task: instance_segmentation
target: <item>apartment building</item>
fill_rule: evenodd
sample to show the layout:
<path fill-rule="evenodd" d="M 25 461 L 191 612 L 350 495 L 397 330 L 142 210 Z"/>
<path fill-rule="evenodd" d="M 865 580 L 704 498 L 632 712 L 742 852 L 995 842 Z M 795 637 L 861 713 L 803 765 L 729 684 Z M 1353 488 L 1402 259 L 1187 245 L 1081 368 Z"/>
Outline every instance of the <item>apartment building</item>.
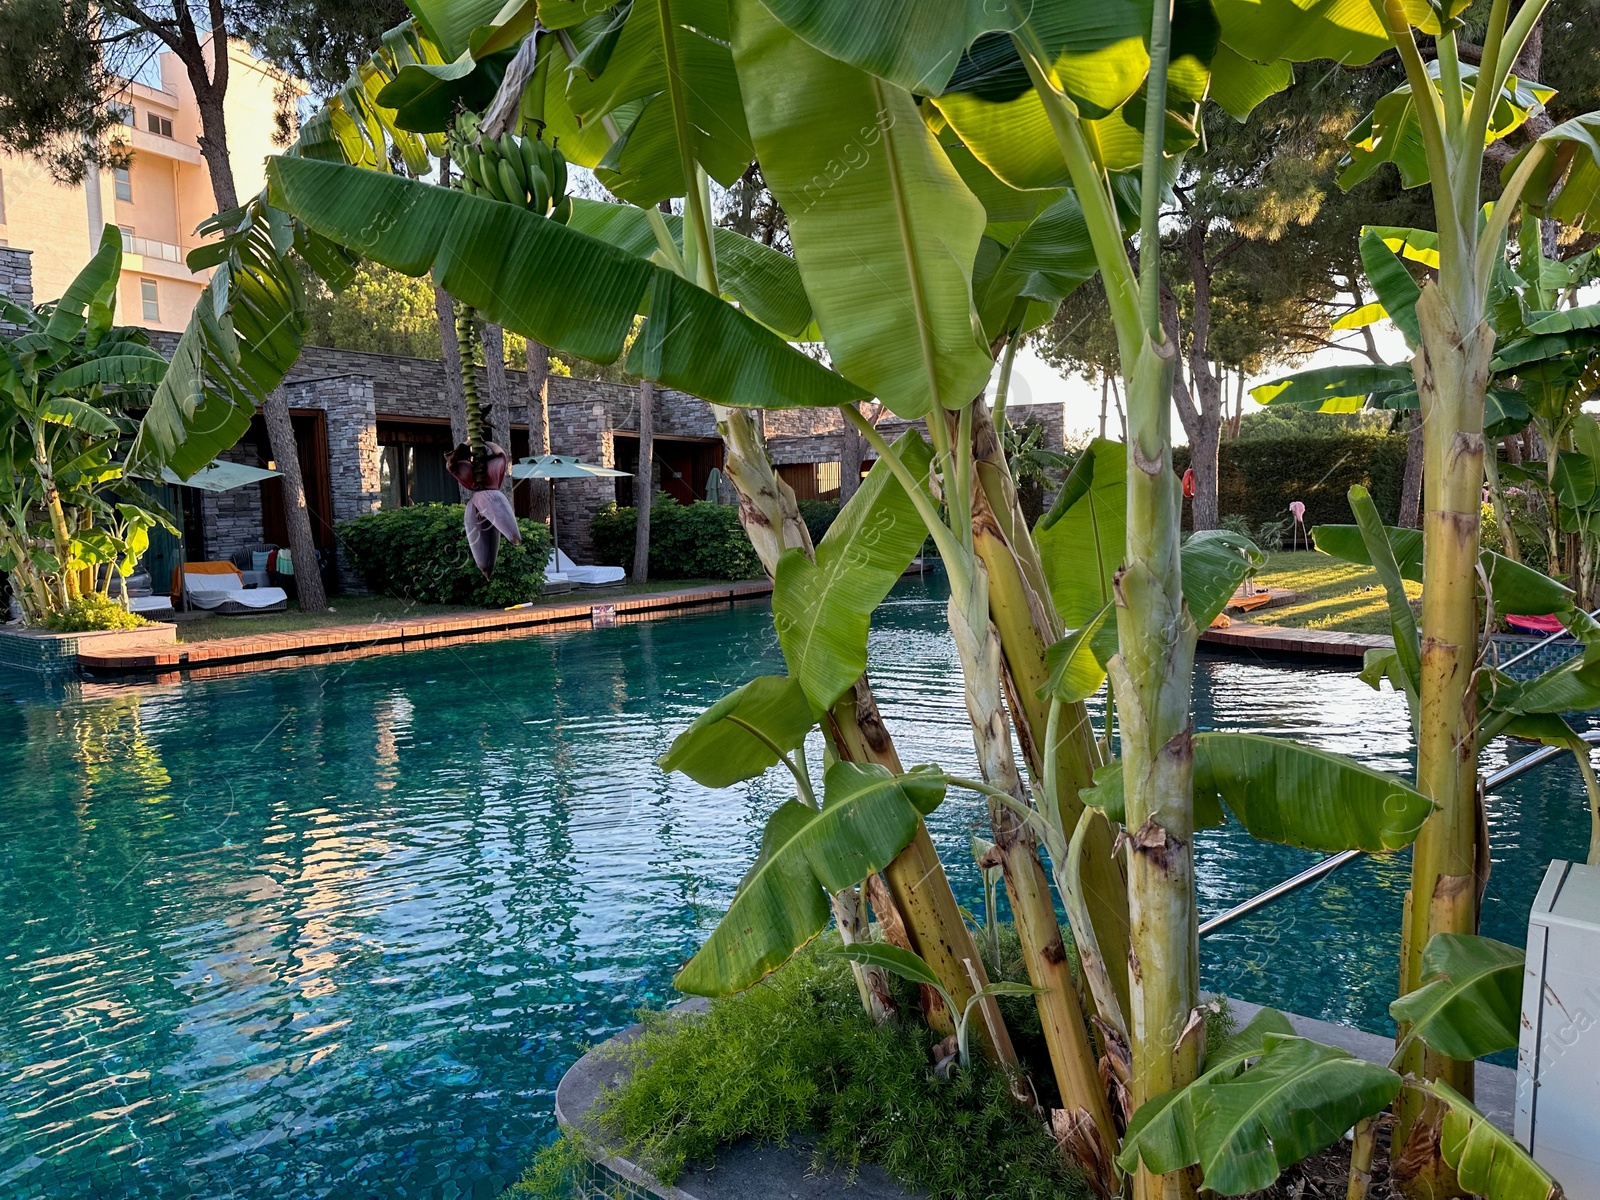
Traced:
<path fill-rule="evenodd" d="M 123 230 L 124 256 L 118 302 L 118 322 L 160 330 L 183 330 L 209 273 L 195 274 L 184 265 L 185 256 L 201 242 L 194 229 L 216 210 L 209 176 L 198 145 L 201 122 L 184 66 L 172 52 L 161 52 L 150 76 L 154 83 L 128 82 L 115 98 L 125 128 L 115 131 L 133 153 L 128 168 L 88 170 L 82 184 L 64 188 L 34 160 L 0 153 L 0 244 L 31 251 L 34 295 L 38 301 L 58 298 L 98 246 L 105 223 Z M 255 195 L 265 183 L 265 159 L 277 150 L 272 140 L 285 77 L 236 42 L 229 44 L 229 84 L 225 104 L 229 149 L 239 197 Z M 305 93 L 303 85 L 289 81 L 295 96 Z"/>

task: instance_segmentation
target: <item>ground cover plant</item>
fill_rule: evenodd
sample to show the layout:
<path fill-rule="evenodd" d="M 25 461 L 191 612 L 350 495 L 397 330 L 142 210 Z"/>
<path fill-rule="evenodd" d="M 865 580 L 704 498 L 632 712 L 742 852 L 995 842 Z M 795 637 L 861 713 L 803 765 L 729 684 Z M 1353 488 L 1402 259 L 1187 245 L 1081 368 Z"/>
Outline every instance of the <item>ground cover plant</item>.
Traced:
<path fill-rule="evenodd" d="M 984 5 L 958 0 L 864 9 L 848 0 L 648 0 L 617 8 L 417 0 L 415 12 L 271 168 L 267 205 L 352 253 L 435 282 L 487 319 L 565 353 L 612 362 L 629 342 L 628 371 L 712 403 L 747 535 L 774 584 L 773 617 L 788 671 L 750 681 L 701 714 L 661 762 L 709 787 L 727 786 L 781 765 L 794 781 L 727 916 L 676 979 L 683 991 L 726 996 L 756 984 L 833 921 L 865 1015 L 886 1022 L 899 1010 L 892 978 L 918 982 L 930 1030 L 969 1043 L 1027 1105 L 1038 1095 L 999 1000 L 1021 988 L 1034 1003 L 1056 1096 L 1049 1127 L 1090 1188 L 1152 1200 L 1257 1191 L 1355 1126 L 1349 1194 L 1365 1195 L 1379 1114 L 1394 1105 L 1410 1192 L 1548 1198 L 1557 1184 L 1471 1107 L 1472 1061 L 1516 1042 L 1516 1014 L 1503 1003 L 1521 952 L 1475 936 L 1478 823 L 1475 760 L 1456 749 L 1510 730 L 1569 740 L 1556 708 L 1598 684 L 1577 665 L 1517 687 L 1477 670 L 1481 610 L 1561 612 L 1587 636 L 1569 589 L 1504 557 L 1478 552 L 1490 281 L 1519 198 L 1582 224 L 1594 166 L 1585 117 L 1549 133 L 1518 157 L 1487 220 L 1478 222 L 1483 145 L 1515 130 L 1539 96 L 1510 73 L 1542 6 L 1492 4 L 1477 65 L 1463 67 L 1455 40 L 1461 7 L 1239 5 Z M 1214 101 L 1240 120 L 1309 60 L 1367 61 L 1393 48 L 1410 81 L 1352 133 L 1350 183 L 1388 159 L 1435 198 L 1440 274 L 1411 296 L 1428 469 L 1423 533 L 1385 530 L 1365 488 L 1350 489 L 1355 526 L 1321 525 L 1317 545 L 1373 566 L 1389 593 L 1395 650 L 1368 665 L 1416 701 L 1417 784 L 1281 739 L 1193 731 L 1189 708 L 1195 639 L 1262 554 L 1225 530 L 1183 539 L 1169 416 L 1177 352 L 1162 321 L 1160 205 L 1198 145 L 1197 110 Z M 1230 818 L 1258 838 L 1319 850 L 1414 851 L 1393 1064 L 1380 1067 L 1299 1038 L 1273 1013 L 1211 1050 L 1198 988 L 1193 831 Z M 1105 291 L 1127 398 L 1128 444 L 1097 442 L 1079 459 L 1053 508 L 1030 527 L 984 385 L 1024 336 L 1096 272 Z M 864 674 L 871 613 L 929 536 L 942 559 L 980 778 L 902 764 Z M 835 407 L 877 453 L 876 466 L 818 543 L 767 457 L 751 407 Z M 393 173 L 453 127 L 469 157 L 552 135 L 625 203 L 540 212 L 501 175 L 503 196 L 470 194 Z M 1014 916 L 1027 983 L 989 978 L 922 820 L 954 788 L 982 796 L 990 819 L 983 866 L 997 873 Z M 793 259 L 712 224 L 708 179 L 731 185 L 754 162 L 787 215 Z M 860 409 L 870 397 L 913 424 L 891 447 Z M 1400 581 L 1427 573 L 1419 633 Z M 830 365 L 792 344 L 820 334 Z M 1110 687 L 1098 728 L 1083 703 Z M 465 137 L 456 112 L 483 109 Z"/>
<path fill-rule="evenodd" d="M 738 580 L 762 576 L 763 568 L 733 506 L 700 501 L 686 506 L 663 496 L 653 507 L 650 522 L 649 576 L 653 578 L 679 580 L 696 578 Z M 595 562 L 620 566 L 631 563 L 635 545 L 636 509 L 612 505 L 599 511 L 592 523 Z"/>
<path fill-rule="evenodd" d="M 542 593 L 546 568 L 551 552 L 549 532 L 544 525 L 529 521 L 518 522 L 519 542 L 497 548 L 492 573 L 485 575 L 476 559 L 474 542 L 465 530 L 470 512 L 461 505 L 428 504 L 381 510 L 339 525 L 341 547 L 368 587 L 378 594 L 428 604 L 506 607 L 535 600 Z"/>

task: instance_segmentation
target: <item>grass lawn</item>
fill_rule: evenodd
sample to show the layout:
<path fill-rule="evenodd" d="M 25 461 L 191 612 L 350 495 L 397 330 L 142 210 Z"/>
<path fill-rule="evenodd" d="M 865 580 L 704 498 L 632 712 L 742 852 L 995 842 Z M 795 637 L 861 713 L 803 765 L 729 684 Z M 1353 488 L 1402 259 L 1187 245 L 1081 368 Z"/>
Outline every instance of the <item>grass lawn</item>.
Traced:
<path fill-rule="evenodd" d="M 424 604 L 388 597 L 366 596 L 338 596 L 330 598 L 330 608 L 324 613 L 306 614 L 292 607 L 287 611 L 255 617 L 208 616 L 178 621 L 177 638 L 178 642 L 192 642 L 224 638 L 300 631 L 330 626 L 385 621 L 415 620 L 455 613 L 479 611 L 468 606 Z M 665 580 L 641 585 L 627 583 L 613 587 L 581 589 L 548 597 L 553 602 L 591 597 L 599 601 L 620 596 L 728 583 L 720 580 Z"/>
<path fill-rule="evenodd" d="M 1346 563 L 1314 551 L 1270 553 L 1266 566 L 1257 577 L 1257 585 L 1294 590 L 1298 596 L 1289 604 L 1261 609 L 1243 616 L 1242 620 L 1263 624 L 1364 633 L 1386 634 L 1390 632 L 1384 592 L 1373 569 Z M 1405 587 L 1415 610 L 1421 594 L 1421 584 L 1407 581 Z"/>

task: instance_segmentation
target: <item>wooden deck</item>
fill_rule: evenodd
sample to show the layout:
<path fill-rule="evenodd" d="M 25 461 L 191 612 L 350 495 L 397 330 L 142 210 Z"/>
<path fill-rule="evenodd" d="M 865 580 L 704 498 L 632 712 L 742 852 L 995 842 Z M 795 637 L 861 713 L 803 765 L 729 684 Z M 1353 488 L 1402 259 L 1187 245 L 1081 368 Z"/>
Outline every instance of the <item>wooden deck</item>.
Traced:
<path fill-rule="evenodd" d="M 1210 628 L 1200 635 L 1201 644 L 1212 649 L 1259 654 L 1268 657 L 1286 657 L 1349 660 L 1359 663 L 1368 649 L 1387 649 L 1393 645 L 1389 636 L 1261 625 L 1250 623 L 1235 622 L 1225 628 Z"/>
<path fill-rule="evenodd" d="M 329 626 L 290 632 L 251 635 L 169 645 L 146 651 L 78 655 L 78 667 L 93 675 L 144 673 L 224 674 L 286 658 L 334 659 L 425 648 L 460 639 L 478 640 L 521 630 L 579 622 L 603 625 L 646 619 L 653 614 L 727 604 L 737 600 L 770 595 L 771 581 L 757 580 L 639 594 L 572 593 L 559 600 L 523 608 Z"/>

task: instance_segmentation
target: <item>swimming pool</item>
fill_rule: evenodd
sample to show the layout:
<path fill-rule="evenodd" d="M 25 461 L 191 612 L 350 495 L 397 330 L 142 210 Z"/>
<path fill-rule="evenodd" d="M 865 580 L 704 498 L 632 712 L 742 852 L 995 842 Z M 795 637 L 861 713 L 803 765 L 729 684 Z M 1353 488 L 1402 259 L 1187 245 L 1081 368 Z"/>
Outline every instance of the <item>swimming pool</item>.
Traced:
<path fill-rule="evenodd" d="M 579 630 L 169 685 L 91 687 L 63 696 L 24 676 L 0 676 L 0 802 L 0 1193 L 8 1197 L 473 1197 L 510 1178 L 552 1131 L 553 1087 L 581 1049 L 629 1022 L 633 1009 L 671 1000 L 670 976 L 712 926 L 754 853 L 764 818 L 785 795 L 778 775 L 717 793 L 655 770 L 653 761 L 700 710 L 749 676 L 782 668 L 765 605 L 749 604 L 649 623 Z M 1395 976 L 1395 926 L 1407 868 L 1404 858 L 1359 863 L 1202 944 L 1206 987 L 1381 1031 Z M 1286 733 L 1389 769 L 1407 771 L 1404 701 L 1369 691 L 1351 672 L 1201 659 L 1197 673 L 1196 725 Z M 976 769 L 937 584 L 903 583 L 875 619 L 873 681 L 905 760 Z M 1494 861 L 1484 932 L 1518 943 L 1546 860 L 1585 854 L 1589 825 L 1575 771 L 1562 764 L 1528 775 L 1489 803 Z M 1215 914 L 1302 867 L 1315 856 L 1249 842 L 1234 828 L 1202 834 L 1198 880 L 1204 915 Z M 982 803 L 960 795 L 933 816 L 934 832 L 962 898 L 976 907 L 980 889 L 964 845 Z"/>

